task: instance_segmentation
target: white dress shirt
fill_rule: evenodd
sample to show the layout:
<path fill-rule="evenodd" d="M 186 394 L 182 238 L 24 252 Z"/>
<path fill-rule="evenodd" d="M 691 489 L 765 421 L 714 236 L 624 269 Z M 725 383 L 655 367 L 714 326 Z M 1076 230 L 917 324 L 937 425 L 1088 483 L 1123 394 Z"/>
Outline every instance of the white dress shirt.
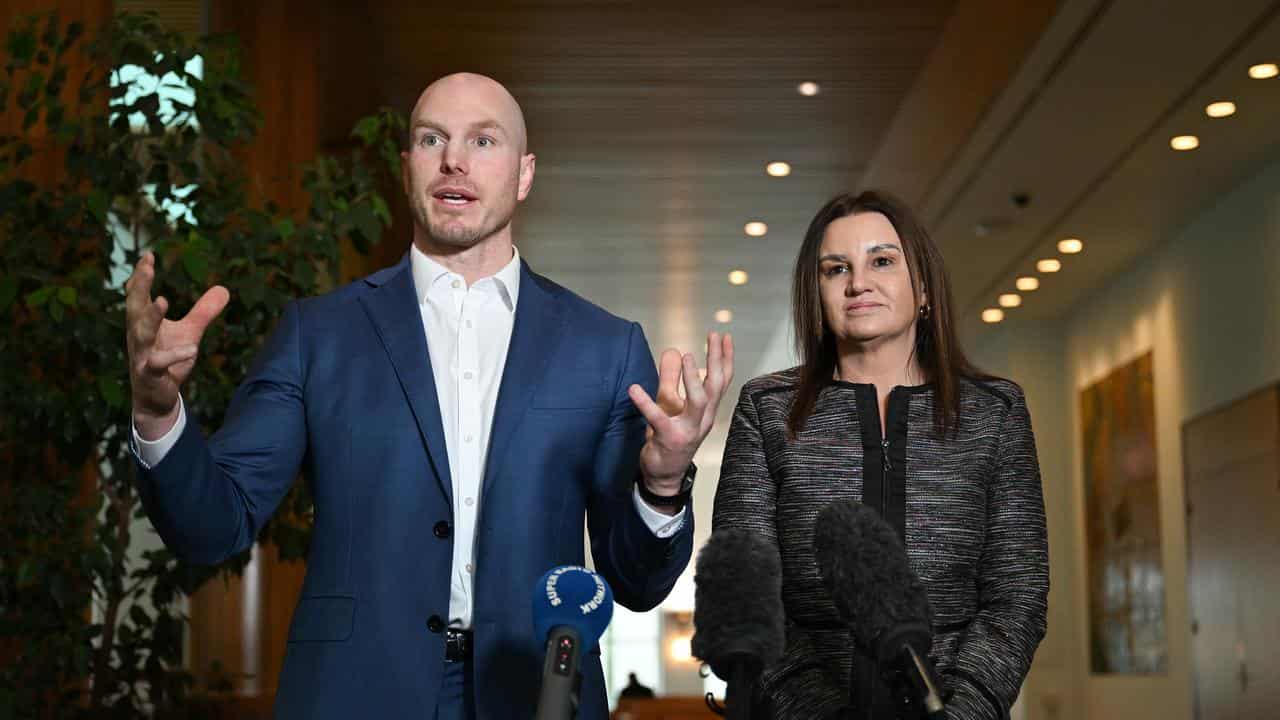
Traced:
<path fill-rule="evenodd" d="M 480 494 L 496 403 L 513 328 L 520 283 L 520 262 L 518 250 L 501 270 L 468 286 L 464 278 L 431 259 L 413 246 L 410 252 L 410 261 L 435 382 L 452 480 L 453 504 L 453 550 L 449 612 L 451 627 L 471 628 L 473 603 L 474 543 L 481 498 Z M 185 426 L 185 409 L 180 401 L 178 421 L 169 432 L 157 441 L 145 441 L 133 430 L 139 460 L 148 468 L 160 462 L 177 440 Z M 685 509 L 670 517 L 648 506 L 634 489 L 633 498 L 636 509 L 655 535 L 666 539 L 683 526 Z"/>

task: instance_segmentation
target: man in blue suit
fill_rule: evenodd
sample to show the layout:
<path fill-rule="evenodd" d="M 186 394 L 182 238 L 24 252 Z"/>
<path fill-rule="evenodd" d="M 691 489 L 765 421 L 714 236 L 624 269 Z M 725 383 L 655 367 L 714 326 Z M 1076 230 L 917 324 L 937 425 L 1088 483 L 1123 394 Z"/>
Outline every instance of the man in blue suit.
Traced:
<path fill-rule="evenodd" d="M 200 336 L 229 300 L 225 288 L 212 287 L 181 321 L 166 320 L 167 301 L 149 296 L 156 267 L 149 253 L 140 260 L 127 287 L 127 320 L 139 489 L 148 514 L 167 545 L 188 562 L 214 564 L 248 547 L 299 473 L 304 473 L 315 497 L 315 526 L 302 595 L 294 614 L 275 706 L 278 718 L 515 718 L 532 716 L 539 683 L 543 639 L 532 636 L 531 597 L 536 578 L 555 565 L 583 563 L 584 517 L 596 566 L 623 605 L 639 612 L 657 606 L 689 563 L 692 536 L 691 457 L 708 432 L 732 372 L 732 340 L 711 333 L 704 382 L 691 355 L 664 352 L 660 379 L 642 331 L 531 271 L 513 246 L 511 217 L 530 191 L 535 167 L 519 106 L 500 84 L 481 76 L 459 73 L 427 87 L 412 112 L 410 144 L 403 154 L 403 183 L 414 215 L 414 242 L 401 262 L 329 294 L 290 303 L 228 411 L 224 426 L 209 439 L 185 414 L 179 389 L 195 363 Z M 584 662 L 581 719 L 603 720 L 608 713 L 598 656 Z"/>

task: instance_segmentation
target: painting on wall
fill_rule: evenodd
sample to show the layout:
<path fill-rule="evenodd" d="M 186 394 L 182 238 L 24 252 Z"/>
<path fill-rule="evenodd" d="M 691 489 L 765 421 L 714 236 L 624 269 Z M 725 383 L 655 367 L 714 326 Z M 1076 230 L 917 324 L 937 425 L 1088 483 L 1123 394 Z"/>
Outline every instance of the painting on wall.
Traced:
<path fill-rule="evenodd" d="M 1168 661 L 1160 516 L 1155 437 L 1155 415 L 1151 353 L 1146 353 L 1080 392 L 1085 500 L 1091 672 L 1098 674 L 1159 674 L 1167 671 Z"/>

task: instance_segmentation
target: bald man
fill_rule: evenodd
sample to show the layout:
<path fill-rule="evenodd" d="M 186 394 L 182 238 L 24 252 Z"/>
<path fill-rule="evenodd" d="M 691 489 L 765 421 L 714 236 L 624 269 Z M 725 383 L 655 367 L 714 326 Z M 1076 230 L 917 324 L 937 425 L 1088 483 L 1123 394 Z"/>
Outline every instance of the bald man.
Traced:
<path fill-rule="evenodd" d="M 512 216 L 532 187 L 535 169 L 519 104 L 498 82 L 482 76 L 458 73 L 431 83 L 414 106 L 402 180 L 414 218 L 412 246 L 399 263 L 324 296 L 292 302 L 234 398 L 221 428 L 208 439 L 184 410 L 180 390 L 196 361 L 200 337 L 230 298 L 226 288 L 212 287 L 182 320 L 166 320 L 166 299 L 150 297 L 155 258 L 143 256 L 127 286 L 127 338 L 132 386 L 133 442 L 143 505 L 167 546 L 189 563 L 215 564 L 249 547 L 300 471 L 305 474 L 315 499 L 314 531 L 303 590 L 294 614 L 275 704 L 276 718 L 532 718 L 540 680 L 542 639 L 532 636 L 531 598 L 537 578 L 555 565 L 584 563 L 584 520 L 595 565 L 624 607 L 643 612 L 661 603 L 687 565 L 691 554 L 693 455 L 708 432 L 732 372 L 732 342 L 710 333 L 704 381 L 692 356 L 668 349 L 657 371 L 641 328 L 604 311 L 532 271 L 513 245 Z M 607 707 L 598 651 L 584 659 L 580 719 L 605 720 Z"/>

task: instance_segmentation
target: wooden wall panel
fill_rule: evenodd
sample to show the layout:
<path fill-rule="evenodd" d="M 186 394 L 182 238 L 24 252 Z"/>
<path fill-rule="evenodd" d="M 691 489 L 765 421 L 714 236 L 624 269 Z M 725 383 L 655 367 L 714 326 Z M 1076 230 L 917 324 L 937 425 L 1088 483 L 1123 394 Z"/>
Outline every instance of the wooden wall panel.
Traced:
<path fill-rule="evenodd" d="M 111 15 L 113 4 L 108 0 L 8 0 L 0 5 L 0 42 L 7 42 L 9 30 L 30 14 L 57 10 L 62 26 L 77 20 L 85 24 L 87 36 L 92 37 Z M 44 128 L 38 126 L 26 133 L 36 149 L 35 154 L 24 164 L 22 175 L 38 184 L 53 183 L 61 178 L 65 154 L 49 148 Z M 79 88 L 77 83 L 88 67 L 78 52 L 69 57 L 68 83 L 63 91 L 62 100 L 70 106 Z M 23 134 L 23 114 L 11 98 L 8 109 L 0 115 L 0 135 Z M 82 49 L 85 41 L 83 37 L 80 43 Z"/>

